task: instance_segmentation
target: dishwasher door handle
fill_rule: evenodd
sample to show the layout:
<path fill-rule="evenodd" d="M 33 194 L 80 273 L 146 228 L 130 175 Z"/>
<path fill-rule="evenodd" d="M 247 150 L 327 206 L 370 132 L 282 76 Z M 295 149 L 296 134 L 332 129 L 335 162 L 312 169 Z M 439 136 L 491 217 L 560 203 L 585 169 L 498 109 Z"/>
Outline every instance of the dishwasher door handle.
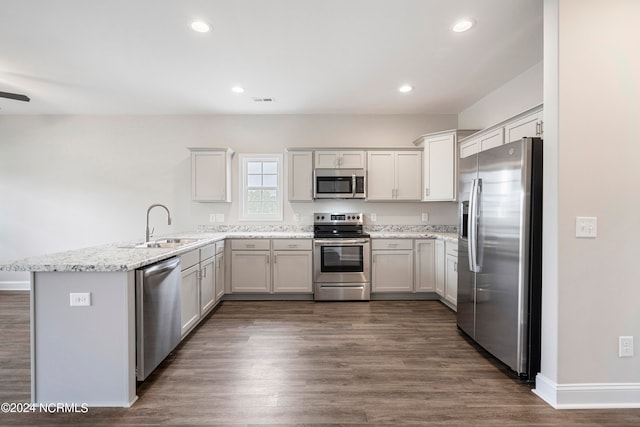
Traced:
<path fill-rule="evenodd" d="M 147 267 L 143 270 L 144 278 L 149 277 L 154 275 L 163 273 L 179 266 L 180 262 L 179 258 L 175 257 L 170 259 L 151 266 Z"/>

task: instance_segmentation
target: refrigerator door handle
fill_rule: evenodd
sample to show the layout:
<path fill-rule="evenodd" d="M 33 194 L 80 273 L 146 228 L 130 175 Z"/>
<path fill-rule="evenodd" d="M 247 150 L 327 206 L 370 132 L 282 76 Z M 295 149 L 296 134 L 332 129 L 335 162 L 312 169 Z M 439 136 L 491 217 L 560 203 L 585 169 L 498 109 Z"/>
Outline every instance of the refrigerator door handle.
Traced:
<path fill-rule="evenodd" d="M 478 219 L 479 209 L 478 205 L 481 188 L 481 183 L 480 179 L 475 179 L 474 178 L 471 193 L 468 219 L 469 241 L 469 263 L 471 271 L 475 272 L 479 272 L 478 255 Z"/>

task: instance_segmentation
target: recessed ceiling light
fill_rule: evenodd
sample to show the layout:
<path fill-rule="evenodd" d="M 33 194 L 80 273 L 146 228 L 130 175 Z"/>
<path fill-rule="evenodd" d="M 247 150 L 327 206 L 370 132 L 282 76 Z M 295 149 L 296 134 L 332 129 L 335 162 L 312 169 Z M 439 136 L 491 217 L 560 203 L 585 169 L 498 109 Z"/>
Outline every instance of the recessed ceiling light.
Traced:
<path fill-rule="evenodd" d="M 211 26 L 207 23 L 203 21 L 192 21 L 190 25 L 193 30 L 197 32 L 205 33 L 210 31 L 211 30 Z"/>
<path fill-rule="evenodd" d="M 410 85 L 406 84 L 399 87 L 398 90 L 402 93 L 407 93 L 412 91 L 413 89 L 414 88 Z"/>
<path fill-rule="evenodd" d="M 452 30 L 455 32 L 464 32 L 468 30 L 473 27 L 474 23 L 474 21 L 469 19 L 465 19 L 457 22 L 453 25 Z"/>
<path fill-rule="evenodd" d="M 240 94 L 240 93 L 244 93 L 244 88 L 240 86 L 233 86 L 231 89 L 232 92 Z"/>

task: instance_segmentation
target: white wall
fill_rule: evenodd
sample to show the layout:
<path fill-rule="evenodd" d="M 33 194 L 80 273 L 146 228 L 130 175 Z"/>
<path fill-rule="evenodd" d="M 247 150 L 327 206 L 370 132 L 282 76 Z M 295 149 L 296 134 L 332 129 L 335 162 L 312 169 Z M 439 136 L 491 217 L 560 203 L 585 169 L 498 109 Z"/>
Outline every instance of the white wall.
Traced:
<path fill-rule="evenodd" d="M 555 208 L 545 210 L 545 240 L 545 282 L 543 286 L 545 322 L 543 332 L 543 365 L 537 383 L 538 394 L 556 407 L 640 407 L 640 346 L 640 311 L 638 307 L 640 296 L 636 259 L 639 252 L 638 203 L 640 144 L 640 129 L 637 124 L 640 113 L 640 51 L 638 47 L 640 28 L 635 21 L 640 14 L 640 2 L 633 0 L 546 0 L 545 5 L 545 20 L 557 20 L 557 29 L 547 28 L 550 43 L 557 41 L 557 46 L 545 46 L 545 61 L 556 66 L 545 70 L 545 121 L 552 126 L 545 129 L 546 158 L 556 157 L 551 169 L 545 171 L 545 190 L 555 186 L 556 191 L 545 194 L 545 204 L 555 204 Z M 598 236 L 594 239 L 575 238 L 575 216 L 596 216 L 598 220 Z M 635 358 L 618 358 L 618 336 L 633 336 L 635 340 Z M 547 111 L 547 100 L 554 110 Z"/>
<path fill-rule="evenodd" d="M 370 146 L 413 146 L 412 142 L 423 133 L 455 128 L 458 121 L 456 115 L 408 116 L 345 116 L 323 115 L 293 116 L 257 115 L 252 116 L 0 116 L 0 199 L 0 262 L 31 256 L 111 242 L 144 238 L 146 208 L 153 203 L 164 203 L 172 210 L 173 226 L 166 226 L 166 213 L 159 209 L 152 211 L 151 222 L 157 234 L 195 229 L 197 225 L 209 224 L 209 213 L 226 213 L 226 224 L 237 222 L 238 204 L 190 202 L 190 162 L 188 146 L 232 147 L 236 152 L 257 153 L 281 153 L 287 147 Z M 420 224 L 420 212 L 430 212 L 430 224 L 456 224 L 456 203 L 368 203 L 351 201 L 285 204 L 285 223 L 293 223 L 293 212 L 301 213 L 301 224 L 311 224 L 313 211 L 334 210 L 360 210 L 378 213 L 378 224 L 410 223 Z M 0 272 L 0 281 L 25 280 L 26 275 Z M 237 167 L 232 177 L 237 181 Z"/>
<path fill-rule="evenodd" d="M 542 103 L 543 85 L 543 63 L 540 62 L 495 90 L 464 110 L 459 115 L 459 129 L 484 129 Z"/>

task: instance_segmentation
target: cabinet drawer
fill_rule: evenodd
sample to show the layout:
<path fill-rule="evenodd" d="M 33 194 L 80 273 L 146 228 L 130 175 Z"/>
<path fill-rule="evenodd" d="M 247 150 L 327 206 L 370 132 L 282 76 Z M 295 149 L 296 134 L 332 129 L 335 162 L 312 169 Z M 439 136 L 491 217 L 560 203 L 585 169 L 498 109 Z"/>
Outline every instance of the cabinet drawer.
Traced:
<path fill-rule="evenodd" d="M 223 252 L 224 252 L 225 245 L 225 241 L 223 240 L 215 243 L 215 254 L 219 254 Z"/>
<path fill-rule="evenodd" d="M 372 250 L 413 250 L 413 239 L 372 239 Z"/>
<path fill-rule="evenodd" d="M 184 254 L 180 255 L 180 260 L 181 270 L 185 270 L 190 267 L 198 263 L 200 259 L 200 254 L 198 249 L 191 251 Z"/>
<path fill-rule="evenodd" d="M 312 250 L 312 241 L 309 239 L 273 239 L 273 250 Z"/>
<path fill-rule="evenodd" d="M 270 239 L 235 239 L 231 241 L 231 250 L 270 250 Z"/>
<path fill-rule="evenodd" d="M 200 260 L 205 260 L 214 256 L 215 254 L 215 244 L 211 244 L 203 247 L 199 249 L 200 251 Z"/>
<path fill-rule="evenodd" d="M 447 255 L 451 255 L 456 256 L 458 255 L 458 246 L 457 242 L 450 241 L 446 241 L 445 244 L 446 251 Z"/>

